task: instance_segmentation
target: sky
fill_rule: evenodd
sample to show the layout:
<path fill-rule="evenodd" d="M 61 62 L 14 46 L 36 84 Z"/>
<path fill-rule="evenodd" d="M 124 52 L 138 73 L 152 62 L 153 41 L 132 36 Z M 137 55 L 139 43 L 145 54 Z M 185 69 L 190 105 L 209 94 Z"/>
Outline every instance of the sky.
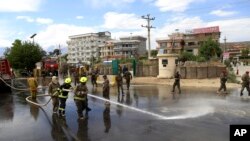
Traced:
<path fill-rule="evenodd" d="M 119 39 L 119 37 L 135 35 L 139 35 L 147 37 L 147 29 L 140 26 L 147 25 L 146 20 L 140 17 L 149 14 L 156 19 L 151 21 L 151 25 L 156 28 L 151 28 L 151 38 L 152 48 L 156 48 L 156 39 L 164 38 L 178 29 L 180 33 L 190 29 L 213 26 L 220 26 L 221 36 L 220 43 L 226 36 L 227 42 L 244 41 L 250 41 L 250 0 L 0 0 L 0 56 L 7 47 L 11 47 L 12 42 L 16 39 L 33 41 L 29 37 L 36 33 L 34 40 L 46 51 L 58 48 L 59 44 L 63 48 L 67 47 L 68 36 L 93 32 L 110 31 L 113 39 Z"/>

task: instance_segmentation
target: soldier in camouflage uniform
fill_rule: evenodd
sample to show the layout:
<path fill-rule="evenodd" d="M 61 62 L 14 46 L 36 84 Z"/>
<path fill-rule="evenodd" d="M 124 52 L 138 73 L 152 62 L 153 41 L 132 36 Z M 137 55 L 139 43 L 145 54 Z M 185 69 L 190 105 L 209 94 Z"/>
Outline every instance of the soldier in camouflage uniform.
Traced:
<path fill-rule="evenodd" d="M 250 96 L 249 87 L 249 71 L 245 71 L 247 72 L 242 76 L 241 80 L 242 78 L 242 87 L 240 92 L 240 96 L 244 95 L 243 94 L 243 90 L 246 88 L 248 92 L 249 97 Z"/>
<path fill-rule="evenodd" d="M 226 87 L 227 75 L 225 70 L 223 71 L 222 72 L 220 76 L 220 83 L 221 83 L 220 87 L 217 92 L 217 93 L 221 93 L 220 92 L 223 88 L 225 94 L 227 90 Z"/>
<path fill-rule="evenodd" d="M 60 91 L 59 92 L 60 85 L 58 81 L 56 76 L 54 76 L 53 75 L 52 80 L 49 84 L 48 92 L 51 97 L 53 106 L 53 113 L 57 113 L 57 111 L 59 107 L 59 100 L 58 96 Z"/>
<path fill-rule="evenodd" d="M 119 74 L 118 72 L 118 74 L 115 79 L 116 79 L 117 86 L 118 92 L 118 96 L 120 93 L 120 88 L 122 92 L 122 94 L 124 94 L 123 89 L 123 79 L 120 72 Z"/>

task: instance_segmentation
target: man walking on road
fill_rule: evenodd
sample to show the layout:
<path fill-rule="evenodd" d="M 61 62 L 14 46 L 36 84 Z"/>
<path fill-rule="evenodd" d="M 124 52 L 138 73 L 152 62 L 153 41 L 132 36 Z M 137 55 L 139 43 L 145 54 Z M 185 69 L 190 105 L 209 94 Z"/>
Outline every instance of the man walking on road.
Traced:
<path fill-rule="evenodd" d="M 223 70 L 220 76 L 220 83 L 221 83 L 220 87 L 217 92 L 217 93 L 221 93 L 220 92 L 223 88 L 225 94 L 227 90 L 226 88 L 227 76 L 227 75 L 225 70 Z"/>
<path fill-rule="evenodd" d="M 124 94 L 123 89 L 123 79 L 120 72 L 118 72 L 118 74 L 115 79 L 116 79 L 117 86 L 118 92 L 118 96 L 120 93 L 120 88 L 123 95 Z"/>
<path fill-rule="evenodd" d="M 126 81 L 127 89 L 128 91 L 130 87 L 130 82 L 132 79 L 132 74 L 128 71 L 127 70 L 124 74 L 124 77 Z"/>
<path fill-rule="evenodd" d="M 181 91 L 180 86 L 180 82 L 181 74 L 180 76 L 179 71 L 177 71 L 174 76 L 175 81 L 173 85 L 172 92 L 175 92 L 175 87 L 177 86 L 179 93 L 180 95 Z"/>
<path fill-rule="evenodd" d="M 242 87 L 240 92 L 240 96 L 244 95 L 243 94 L 244 89 L 246 88 L 248 92 L 249 97 L 250 96 L 249 85 L 249 71 L 245 71 L 247 72 L 242 76 L 241 80 L 242 78 Z"/>

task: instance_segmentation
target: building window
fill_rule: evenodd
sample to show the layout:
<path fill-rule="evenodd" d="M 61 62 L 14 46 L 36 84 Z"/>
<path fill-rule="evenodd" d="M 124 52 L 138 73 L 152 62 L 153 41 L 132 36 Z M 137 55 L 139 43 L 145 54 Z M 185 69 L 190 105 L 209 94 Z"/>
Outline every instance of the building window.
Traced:
<path fill-rule="evenodd" d="M 195 45 L 195 42 L 188 42 L 188 46 L 192 46 Z"/>

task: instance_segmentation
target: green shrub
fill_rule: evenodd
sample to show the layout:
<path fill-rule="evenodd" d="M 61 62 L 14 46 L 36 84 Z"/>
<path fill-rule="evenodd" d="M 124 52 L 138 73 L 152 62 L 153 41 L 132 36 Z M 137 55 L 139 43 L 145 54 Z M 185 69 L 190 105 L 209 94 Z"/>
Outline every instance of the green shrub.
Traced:
<path fill-rule="evenodd" d="M 237 78 L 234 72 L 233 71 L 229 71 L 228 75 L 228 79 L 227 82 L 232 83 L 239 83 L 237 79 L 235 78 Z"/>

